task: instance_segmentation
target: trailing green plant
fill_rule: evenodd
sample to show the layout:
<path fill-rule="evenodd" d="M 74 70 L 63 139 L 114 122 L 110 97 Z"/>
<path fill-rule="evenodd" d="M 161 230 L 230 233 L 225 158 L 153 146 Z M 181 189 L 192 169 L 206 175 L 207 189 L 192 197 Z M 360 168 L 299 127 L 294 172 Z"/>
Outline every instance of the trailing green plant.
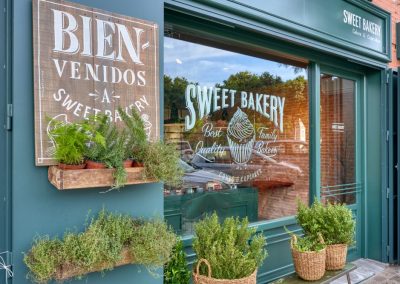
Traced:
<path fill-rule="evenodd" d="M 145 176 L 147 177 L 154 178 L 165 183 L 166 184 L 172 186 L 179 186 L 182 182 L 184 172 L 180 164 L 180 156 L 178 152 L 173 145 L 168 145 L 161 141 L 151 143 L 147 144 L 147 145 L 143 159 L 145 170 Z"/>
<path fill-rule="evenodd" d="M 104 138 L 97 132 L 92 130 L 88 124 L 84 123 L 68 123 L 55 120 L 52 121 L 53 127 L 49 132 L 49 136 L 54 140 L 55 144 L 54 158 L 60 163 L 72 165 L 77 165 L 83 163 L 86 145 L 89 141 L 94 141 L 100 145 L 104 145 Z"/>
<path fill-rule="evenodd" d="M 134 219 L 128 215 L 117 214 L 108 212 L 103 209 L 96 218 L 92 218 L 91 222 L 86 228 L 84 232 L 79 233 L 67 232 L 61 240 L 57 238 L 51 239 L 48 236 L 36 238 L 31 249 L 24 257 L 24 261 L 30 271 L 28 275 L 34 282 L 41 283 L 46 283 L 56 278 L 57 273 L 62 267 L 83 268 L 81 276 L 98 268 L 100 264 L 107 269 L 112 269 L 117 261 L 121 260 L 121 253 L 124 248 L 128 249 L 132 256 L 134 263 L 146 265 L 151 271 L 154 267 L 160 266 L 169 261 L 172 249 L 176 242 L 176 236 L 168 226 L 162 221 L 158 220 L 146 221 L 138 219 Z"/>
<path fill-rule="evenodd" d="M 296 217 L 299 224 L 303 229 L 306 234 L 316 239 L 320 232 L 326 244 L 351 244 L 354 242 L 355 222 L 353 218 L 351 210 L 344 204 L 331 204 L 323 205 L 320 201 L 316 200 L 310 208 L 299 200 L 298 203 L 298 212 Z"/>
<path fill-rule="evenodd" d="M 221 226 L 216 212 L 203 220 L 195 224 L 195 235 L 193 243 L 193 248 L 197 255 L 198 260 L 203 258 L 208 260 L 211 266 L 213 278 L 222 279 L 236 279 L 248 276 L 255 271 L 256 268 L 261 265 L 268 253 L 265 249 L 266 241 L 262 234 L 256 234 L 256 228 L 248 228 L 249 224 L 247 218 L 241 219 L 232 217 L 226 218 Z M 205 265 L 201 263 L 200 268 L 200 274 L 207 275 L 207 269 Z"/>
<path fill-rule="evenodd" d="M 190 280 L 190 272 L 187 266 L 186 257 L 185 253 L 183 249 L 183 243 L 180 239 L 174 247 L 172 251 L 172 255 L 170 260 L 164 267 L 164 284 L 188 284 Z"/>

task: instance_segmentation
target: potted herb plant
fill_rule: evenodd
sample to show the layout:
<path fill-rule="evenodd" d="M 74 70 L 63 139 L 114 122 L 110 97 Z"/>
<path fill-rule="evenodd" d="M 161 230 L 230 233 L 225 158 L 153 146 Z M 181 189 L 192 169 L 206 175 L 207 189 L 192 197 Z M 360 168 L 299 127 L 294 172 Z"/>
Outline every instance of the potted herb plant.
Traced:
<path fill-rule="evenodd" d="M 62 169 L 68 170 L 85 168 L 86 164 L 84 160 L 84 154 L 87 142 L 92 138 L 87 125 L 79 123 L 69 123 L 53 120 L 53 128 L 49 131 L 49 135 L 53 140 L 55 144 L 55 148 L 53 156 L 59 164 L 58 166 Z M 103 144 L 103 141 L 100 136 L 94 136 L 96 143 Z"/>
<path fill-rule="evenodd" d="M 267 255 L 265 248 L 266 242 L 264 237 L 260 234 L 256 234 L 256 228 L 249 228 L 247 218 L 240 220 L 234 217 L 226 218 L 221 225 L 215 212 L 214 214 L 195 224 L 195 235 L 193 243 L 193 248 L 197 255 L 197 261 L 193 275 L 194 284 L 207 283 L 233 284 L 236 283 L 256 283 L 257 269 L 260 266 Z"/>
<path fill-rule="evenodd" d="M 97 115 L 99 116 L 90 117 L 87 123 L 94 129 L 104 137 L 104 143 L 98 143 L 95 141 L 90 141 L 86 146 L 84 154 L 87 160 L 87 169 L 99 169 L 106 168 L 106 164 L 105 164 L 104 160 L 106 156 L 106 152 L 107 138 L 109 141 L 112 126 L 109 122 L 108 117 L 104 115 Z"/>
<path fill-rule="evenodd" d="M 123 128 L 119 129 L 115 124 L 109 121 L 108 117 L 104 115 L 101 115 L 89 120 L 89 125 L 104 137 L 104 144 L 100 144 L 95 141 L 86 146 L 85 156 L 87 157 L 87 169 L 102 168 L 113 168 L 114 170 L 113 174 L 114 182 L 112 188 L 118 188 L 124 185 L 127 178 L 127 174 L 124 165 L 124 161 L 127 159 L 126 154 L 126 145 L 129 138 L 127 131 Z"/>
<path fill-rule="evenodd" d="M 298 212 L 297 219 L 299 224 L 303 229 L 306 234 L 316 238 L 317 234 L 320 232 L 327 246 L 326 253 L 326 270 L 337 270 L 341 269 L 345 266 L 348 246 L 354 242 L 355 222 L 353 218 L 351 210 L 344 204 L 333 204 L 329 203 L 324 206 L 320 201 L 316 201 L 309 207 L 298 201 Z"/>
<path fill-rule="evenodd" d="M 130 114 L 127 113 L 120 108 L 118 110 L 123 121 L 126 129 L 129 135 L 126 145 L 126 156 L 132 160 L 133 166 L 138 167 L 144 167 L 143 161 L 146 154 L 146 150 L 149 143 L 147 139 L 147 135 L 145 130 L 143 121 L 137 111 L 133 109 L 131 110 Z"/>
<path fill-rule="evenodd" d="M 291 251 L 293 259 L 295 270 L 299 277 L 305 280 L 309 281 L 313 281 L 318 280 L 322 278 L 325 272 L 326 258 L 326 246 L 320 234 L 318 240 L 310 236 L 306 236 L 302 238 L 297 237 L 295 234 L 292 234 L 291 241 Z"/>

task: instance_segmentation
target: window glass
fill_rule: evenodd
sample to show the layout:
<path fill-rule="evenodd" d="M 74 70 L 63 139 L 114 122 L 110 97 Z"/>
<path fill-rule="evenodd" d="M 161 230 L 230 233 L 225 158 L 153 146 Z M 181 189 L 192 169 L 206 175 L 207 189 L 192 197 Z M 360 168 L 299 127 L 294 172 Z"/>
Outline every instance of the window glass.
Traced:
<path fill-rule="evenodd" d="M 355 82 L 350 80 L 330 75 L 322 74 L 321 79 L 321 94 L 320 98 L 321 102 L 320 112 L 321 146 L 321 193 L 323 201 L 336 202 L 351 204 L 356 202 L 356 193 L 360 188 L 360 184 L 356 184 L 355 167 L 355 94 Z"/>
<path fill-rule="evenodd" d="M 192 233 L 193 224 L 207 214 L 215 211 L 222 217 L 233 216 L 248 217 L 250 221 L 269 220 L 294 215 L 296 211 L 296 197 L 301 198 L 304 202 L 308 202 L 309 190 L 309 120 L 306 63 L 289 64 L 284 59 L 275 61 L 265 59 L 272 57 L 262 55 L 259 50 L 254 56 L 250 51 L 237 52 L 241 47 L 230 48 L 218 44 L 202 43 L 201 39 L 189 40 L 180 34 L 178 38 L 164 37 L 164 137 L 167 142 L 173 144 L 180 153 L 182 166 L 185 170 L 184 183 L 180 188 L 165 188 L 165 218 L 180 234 Z"/>

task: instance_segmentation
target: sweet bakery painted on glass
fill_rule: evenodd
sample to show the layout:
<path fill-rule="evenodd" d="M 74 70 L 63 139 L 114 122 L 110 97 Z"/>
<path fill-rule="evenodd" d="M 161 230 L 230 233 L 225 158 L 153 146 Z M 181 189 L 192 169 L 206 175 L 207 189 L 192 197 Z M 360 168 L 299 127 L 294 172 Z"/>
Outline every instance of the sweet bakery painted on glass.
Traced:
<path fill-rule="evenodd" d="M 197 142 L 193 153 L 200 156 L 209 163 L 216 162 L 209 158 L 210 154 L 222 156 L 229 152 L 230 159 L 236 166 L 238 170 L 246 169 L 248 164 L 252 162 L 252 156 L 260 154 L 267 157 L 272 157 L 278 154 L 278 148 L 269 144 L 276 142 L 279 134 L 284 132 L 284 119 L 285 97 L 253 92 L 215 87 L 210 87 L 191 84 L 186 86 L 185 100 L 189 115 L 185 115 L 185 132 L 201 132 L 204 139 Z M 231 180 L 245 182 L 253 179 L 261 174 L 260 168 L 253 173 L 246 172 L 246 176 L 231 176 L 224 173 L 223 169 L 219 169 L 221 177 Z M 227 126 L 219 125 L 221 118 L 229 122 Z"/>

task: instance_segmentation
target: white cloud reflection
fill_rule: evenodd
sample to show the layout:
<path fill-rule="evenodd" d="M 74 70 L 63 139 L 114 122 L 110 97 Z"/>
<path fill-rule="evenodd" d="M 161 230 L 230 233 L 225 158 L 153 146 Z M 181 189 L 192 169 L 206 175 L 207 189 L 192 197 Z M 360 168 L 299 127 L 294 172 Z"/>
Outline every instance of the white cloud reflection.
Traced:
<path fill-rule="evenodd" d="M 197 82 L 202 85 L 212 86 L 217 83 L 221 83 L 231 75 L 243 71 L 249 71 L 252 73 L 259 74 L 266 72 L 280 77 L 284 80 L 292 79 L 300 75 L 306 76 L 305 70 L 299 73 L 295 73 L 293 68 L 288 67 L 276 62 L 210 47 L 202 45 L 165 37 L 164 40 L 164 66 L 165 74 L 173 78 L 178 76 L 184 77 L 191 82 Z"/>

